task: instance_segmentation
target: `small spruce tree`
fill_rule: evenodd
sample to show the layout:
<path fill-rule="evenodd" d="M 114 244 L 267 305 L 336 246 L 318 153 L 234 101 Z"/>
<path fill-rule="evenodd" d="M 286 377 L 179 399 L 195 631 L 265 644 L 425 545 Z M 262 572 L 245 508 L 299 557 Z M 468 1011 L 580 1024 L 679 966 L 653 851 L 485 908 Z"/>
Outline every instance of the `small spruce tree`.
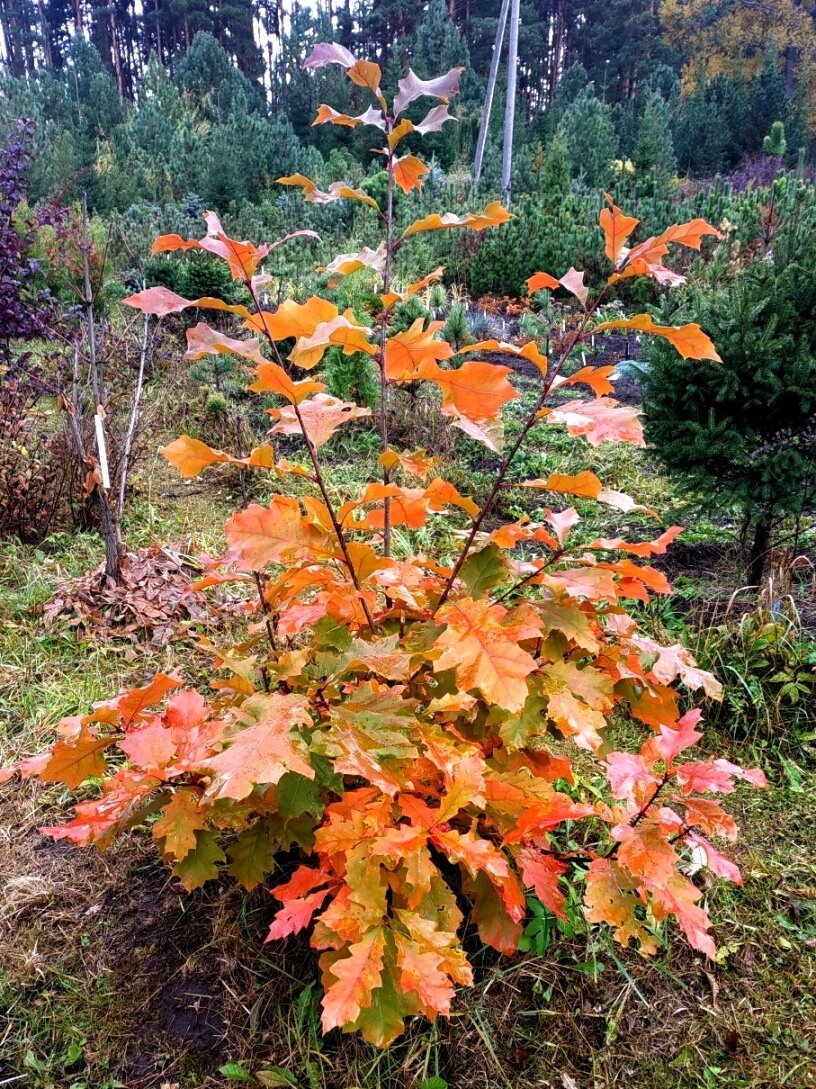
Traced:
<path fill-rule="evenodd" d="M 786 231 L 775 241 L 773 260 L 764 258 L 739 271 L 730 283 L 717 287 L 712 283 L 688 291 L 679 308 L 663 315 L 674 324 L 694 319 L 715 339 L 722 363 L 680 361 L 658 348 L 649 348 L 650 367 L 646 381 L 646 438 L 672 477 L 699 493 L 713 510 L 739 509 L 753 537 L 747 567 L 748 581 L 753 585 L 760 583 L 772 542 L 773 527 L 786 515 L 798 515 L 816 506 L 816 350 L 816 236 L 803 230 L 793 243 Z"/>

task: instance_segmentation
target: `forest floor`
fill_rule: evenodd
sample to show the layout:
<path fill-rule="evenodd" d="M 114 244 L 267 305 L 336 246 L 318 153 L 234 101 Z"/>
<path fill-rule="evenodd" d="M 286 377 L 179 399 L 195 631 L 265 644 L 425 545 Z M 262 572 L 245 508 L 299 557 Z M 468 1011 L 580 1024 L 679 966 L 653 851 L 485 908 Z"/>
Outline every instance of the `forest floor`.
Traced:
<path fill-rule="evenodd" d="M 708 729 L 707 750 L 766 768 L 771 788 L 763 793 L 741 789 L 729 801 L 742 833 L 735 855 L 746 879 L 742 889 L 717 881 L 706 892 L 721 953 L 707 962 L 679 939 L 651 962 L 613 945 L 604 933 L 552 934 L 541 956 L 500 957 L 468 938 L 478 981 L 458 995 L 450 1021 L 418 1022 L 385 1053 L 337 1032 L 320 1037 L 316 960 L 305 939 L 265 946 L 262 941 L 275 905 L 267 890 L 248 895 L 226 880 L 188 895 L 179 889 L 143 832 L 132 832 L 102 856 L 41 837 L 36 827 L 63 819 L 74 798 L 64 788 L 12 783 L 0 792 L 0 1084 L 49 1089 L 196 1089 L 245 1083 L 315 1089 L 613 1089 L 806 1089 L 816 1084 L 816 725 L 794 737 L 776 734 L 774 723 L 752 713 L 749 697 L 746 730 Z M 176 663 L 191 680 L 209 660 L 183 626 L 173 644 L 81 632 L 43 616 L 43 609 L 68 582 L 98 564 L 102 550 L 95 534 L 57 535 L 39 547 L 5 543 L 0 552 L 0 763 L 43 747 L 58 720 Z M 606 445 L 588 458 L 572 441 L 545 447 L 533 441 L 523 475 L 593 468 L 608 486 L 626 491 L 689 529 L 668 567 L 680 590 L 675 605 L 660 602 L 643 616 L 655 631 L 677 631 L 692 613 L 711 623 L 739 601 L 733 526 L 713 524 L 678 499 L 644 453 Z M 235 507 L 234 480 L 223 485 L 214 473 L 185 485 L 152 453 L 136 485 L 127 532 L 131 548 L 173 543 L 172 555 L 219 551 L 223 521 Z M 337 487 L 354 487 L 377 453 L 354 433 L 332 444 Z M 647 524 L 577 501 L 590 533 L 650 532 Z M 430 445 L 436 424 L 406 402 L 396 445 Z M 458 470 L 457 488 L 479 495 L 491 478 L 492 462 L 481 458 Z M 734 669 L 724 677 L 727 707 L 738 708 L 743 677 Z M 502 514 L 512 517 L 523 497 L 509 491 Z M 161 436 L 154 431 L 148 445 L 157 449 Z"/>

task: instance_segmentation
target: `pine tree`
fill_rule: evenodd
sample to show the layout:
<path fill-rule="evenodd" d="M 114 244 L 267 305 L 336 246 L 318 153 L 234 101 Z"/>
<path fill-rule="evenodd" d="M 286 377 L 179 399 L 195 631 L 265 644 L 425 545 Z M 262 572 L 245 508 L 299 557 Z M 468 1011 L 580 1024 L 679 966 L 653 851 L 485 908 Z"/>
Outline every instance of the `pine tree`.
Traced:
<path fill-rule="evenodd" d="M 728 119 L 722 102 L 723 92 L 722 84 L 716 81 L 708 86 L 701 79 L 693 94 L 682 101 L 676 119 L 674 131 L 674 144 L 680 170 L 693 175 L 709 176 L 721 171 L 726 161 L 726 149 L 731 146 L 733 137 L 728 126 Z"/>
<path fill-rule="evenodd" d="M 570 105 L 564 114 L 560 127 L 569 150 L 573 176 L 582 178 L 587 186 L 594 189 L 602 189 L 608 187 L 611 177 L 612 165 L 617 149 L 617 138 L 612 120 L 610 107 L 597 98 L 591 83 Z"/>
<path fill-rule="evenodd" d="M 640 82 L 644 79 L 659 43 L 658 39 L 659 23 L 654 0 L 578 0 L 576 6 L 579 17 L 574 36 L 574 48 L 605 101 L 613 102 L 634 97 Z"/>
<path fill-rule="evenodd" d="M 569 149 L 564 131 L 558 130 L 546 150 L 540 184 L 540 190 L 543 202 L 551 207 L 556 207 L 570 192 L 571 176 Z"/>
<path fill-rule="evenodd" d="M 787 121 L 788 102 L 784 75 L 780 67 L 777 50 L 774 45 L 766 51 L 763 66 L 754 85 L 751 103 L 751 128 L 754 146 L 752 150 L 760 151 L 764 137 L 770 130 L 774 121 Z"/>
<path fill-rule="evenodd" d="M 664 182 L 673 176 L 677 166 L 671 130 L 671 109 L 659 92 L 653 91 L 648 94 L 640 123 L 635 151 L 635 165 L 639 171 L 653 171 L 657 179 Z"/>

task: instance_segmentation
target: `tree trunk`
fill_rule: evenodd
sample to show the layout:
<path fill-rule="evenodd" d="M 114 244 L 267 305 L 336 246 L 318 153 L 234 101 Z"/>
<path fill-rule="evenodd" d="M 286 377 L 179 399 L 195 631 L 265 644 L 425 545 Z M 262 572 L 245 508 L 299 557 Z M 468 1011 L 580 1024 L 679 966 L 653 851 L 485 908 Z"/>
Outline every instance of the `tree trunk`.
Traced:
<path fill-rule="evenodd" d="M 754 527 L 754 534 L 749 559 L 747 574 L 749 585 L 757 587 L 761 584 L 766 567 L 771 547 L 772 524 L 769 516 L 763 513 L 759 515 Z"/>
<path fill-rule="evenodd" d="M 565 43 L 566 29 L 562 1 L 558 0 L 554 16 L 552 59 L 552 66 L 548 82 L 546 97 L 547 105 L 552 105 L 560 78 L 560 74 L 565 50 Z"/>
<path fill-rule="evenodd" d="M 90 242 L 87 207 L 87 194 L 83 191 L 82 200 L 82 242 L 83 272 L 88 340 L 88 349 L 94 414 L 99 414 L 102 407 L 102 384 L 98 363 L 94 307 L 94 297 L 90 274 Z M 121 552 L 119 540 L 120 536 L 111 507 L 108 494 L 102 483 L 97 483 L 94 492 L 97 509 L 106 552 L 106 575 L 115 582 L 119 582 Z"/>
<path fill-rule="evenodd" d="M 502 186 L 505 202 L 509 204 L 511 199 L 511 188 L 516 91 L 520 8 L 520 0 L 512 0 L 511 6 L 508 54 L 507 95 L 505 115 L 502 172 Z"/>
<path fill-rule="evenodd" d="M 51 31 L 45 5 L 43 0 L 38 0 L 38 10 L 41 30 L 41 34 L 44 64 L 47 69 L 52 70 L 54 66 L 51 44 Z"/>
<path fill-rule="evenodd" d="M 489 73 L 488 81 L 475 154 L 473 171 L 474 185 L 478 187 L 481 174 L 490 118 L 506 24 L 510 0 L 502 0 L 492 58 Z"/>
<path fill-rule="evenodd" d="M 112 6 L 109 13 L 109 27 L 111 46 L 111 51 L 120 105 L 124 105 L 124 86 L 121 54 L 117 27 L 114 7 Z"/>

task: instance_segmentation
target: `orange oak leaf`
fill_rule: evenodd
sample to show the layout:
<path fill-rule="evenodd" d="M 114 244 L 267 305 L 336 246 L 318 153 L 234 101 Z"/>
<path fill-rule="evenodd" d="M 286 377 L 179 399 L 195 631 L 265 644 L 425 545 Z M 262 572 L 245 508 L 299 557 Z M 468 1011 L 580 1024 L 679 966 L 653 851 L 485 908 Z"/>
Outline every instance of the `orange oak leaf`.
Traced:
<path fill-rule="evenodd" d="M 372 503 L 382 503 L 386 498 L 390 498 L 391 525 L 405 525 L 412 529 L 420 528 L 426 521 L 429 504 L 423 489 L 402 488 L 393 484 L 386 485 L 378 483 L 373 483 L 368 485 L 355 503 L 347 504 L 341 511 Z M 367 513 L 359 527 L 380 529 L 384 528 L 384 508 L 380 507 Z"/>
<path fill-rule="evenodd" d="M 259 264 L 268 255 L 270 247 L 266 245 L 256 246 L 250 242 L 233 240 L 226 235 L 216 214 L 209 211 L 203 214 L 207 225 L 207 235 L 198 243 L 202 248 L 220 257 L 228 263 L 234 279 L 249 279 L 256 271 Z M 314 232 L 309 232 L 315 237 Z"/>
<path fill-rule="evenodd" d="M 722 361 L 711 340 L 696 323 L 689 323 L 678 327 L 657 325 L 649 315 L 642 314 L 630 319 L 617 319 L 599 324 L 595 329 L 595 333 L 613 329 L 632 329 L 661 337 L 671 343 L 683 358 L 703 360 Z"/>
<path fill-rule="evenodd" d="M 593 807 L 585 803 L 576 802 L 567 795 L 553 790 L 548 796 L 526 809 L 519 818 L 516 825 L 503 841 L 506 844 L 520 843 L 527 838 L 539 839 L 542 835 L 555 829 L 566 820 L 577 820 L 594 813 Z"/>
<path fill-rule="evenodd" d="M 422 279 L 410 284 L 402 292 L 392 291 L 380 296 L 382 302 L 385 309 L 388 310 L 398 301 L 403 301 L 413 296 L 433 282 L 440 280 L 444 272 L 444 267 L 440 266 Z"/>
<path fill-rule="evenodd" d="M 564 908 L 566 900 L 564 894 L 559 887 L 559 878 L 568 871 L 568 866 L 552 856 L 530 847 L 520 850 L 519 858 L 522 880 L 526 887 L 532 888 L 539 900 L 559 918 L 566 919 Z"/>
<path fill-rule="evenodd" d="M 589 366 L 583 367 L 573 375 L 553 383 L 553 388 L 566 385 L 585 384 L 591 387 L 593 391 L 598 397 L 614 392 L 614 385 L 608 379 L 615 369 L 611 364 L 607 366 Z"/>
<path fill-rule="evenodd" d="M 324 393 L 319 393 L 300 403 L 299 418 L 292 406 L 269 410 L 271 417 L 279 421 L 272 429 L 275 434 L 303 434 L 304 430 L 310 441 L 317 447 L 328 441 L 339 427 L 348 422 L 371 415 L 371 409 L 361 407 Z"/>
<path fill-rule="evenodd" d="M 602 857 L 591 862 L 587 876 L 584 895 L 584 914 L 589 922 L 605 922 L 613 927 L 616 940 L 625 947 L 634 939 L 639 943 L 639 952 L 645 956 L 654 955 L 658 948 L 657 941 L 635 914 L 641 902 L 635 891 L 637 885 L 616 862 Z"/>
<path fill-rule="evenodd" d="M 114 710 L 121 718 L 122 724 L 126 729 L 144 715 L 147 708 L 155 706 L 171 691 L 182 686 L 181 678 L 174 672 L 170 674 L 158 673 L 147 686 L 126 690 L 110 700 L 96 706 L 95 717 L 103 718 L 105 710 Z"/>
<path fill-rule="evenodd" d="M 318 271 L 329 273 L 329 286 L 335 286 L 342 277 L 350 275 L 364 268 L 381 273 L 384 269 L 386 257 L 384 247 L 380 246 L 376 251 L 364 246 L 361 251 L 337 255 L 328 266 L 322 267 Z"/>
<path fill-rule="evenodd" d="M 260 570 L 270 563 L 290 563 L 326 554 L 330 547 L 328 536 L 303 515 L 298 500 L 291 497 L 275 495 L 268 507 L 252 504 L 232 516 L 226 525 L 226 534 L 231 553 L 241 570 Z"/>
<path fill-rule="evenodd" d="M 531 295 L 541 290 L 556 290 L 561 286 L 560 281 L 551 275 L 545 272 L 537 272 L 527 279 L 527 293 Z"/>
<path fill-rule="evenodd" d="M 612 707 L 612 681 L 605 673 L 591 666 L 580 668 L 572 661 L 555 661 L 544 669 L 542 691 L 548 700 L 547 713 L 564 735 L 573 737 L 578 747 L 594 750 L 600 746 L 602 739 L 599 732 L 608 724 L 604 716 Z"/>
<path fill-rule="evenodd" d="M 422 232 L 459 227 L 480 231 L 484 230 L 490 227 L 499 226 L 508 221 L 511 217 L 510 213 L 496 200 L 488 204 L 482 213 L 467 213 L 461 217 L 451 213 L 440 214 L 433 213 L 411 224 L 400 236 L 404 239 Z"/>
<path fill-rule="evenodd" d="M 584 436 L 592 446 L 599 446 L 603 441 L 629 442 L 639 446 L 644 446 L 642 427 L 639 421 L 640 409 L 627 406 L 619 406 L 615 399 L 604 397 L 591 401 L 570 401 L 549 411 L 546 418 L 551 422 L 565 424 L 571 436 Z"/>
<path fill-rule="evenodd" d="M 631 249 L 627 255 L 621 271 L 614 274 L 609 278 L 610 285 L 622 279 L 640 276 L 649 276 L 664 285 L 675 286 L 685 282 L 685 277 L 671 271 L 663 266 L 662 260 L 669 251 L 670 244 L 677 244 L 700 250 L 703 236 L 711 236 L 719 239 L 723 237 L 719 231 L 701 219 L 696 219 L 686 223 L 670 227 L 659 236 L 650 238 Z"/>
<path fill-rule="evenodd" d="M 392 449 L 388 449 L 378 457 L 378 462 L 390 471 L 398 467 L 408 474 L 424 480 L 438 465 L 441 459 L 434 455 L 430 455 L 423 449 L 412 452 L 405 452 L 401 454 Z"/>
<path fill-rule="evenodd" d="M 668 547 L 676 537 L 683 532 L 683 527 L 675 526 L 667 530 L 654 540 L 649 542 L 630 543 L 620 538 L 602 538 L 594 541 L 587 547 L 603 550 L 624 551 L 640 557 L 665 554 Z"/>
<path fill-rule="evenodd" d="M 669 880 L 664 887 L 653 891 L 652 911 L 658 923 L 671 914 L 676 917 L 679 925 L 692 947 L 712 958 L 716 956 L 716 946 L 708 931 L 711 925 L 707 912 L 697 905 L 703 894 L 693 883 L 677 872 Z"/>
<path fill-rule="evenodd" d="M 206 829 L 207 823 L 206 818 L 200 807 L 200 794 L 196 791 L 186 788 L 182 788 L 172 795 L 171 799 L 161 810 L 157 820 L 152 824 L 151 831 L 154 839 L 162 842 L 163 852 L 178 861 L 184 858 L 196 845 L 196 832 Z"/>
<path fill-rule="evenodd" d="M 432 949 L 423 949 L 414 941 L 400 933 L 396 933 L 397 963 L 400 974 L 400 987 L 406 991 L 418 994 L 424 1013 L 432 1019 L 438 1012 L 448 1017 L 455 992 L 450 977 L 443 968 L 444 958 L 440 953 Z"/>
<path fill-rule="evenodd" d="M 119 744 L 132 763 L 142 769 L 158 775 L 158 769 L 162 769 L 172 760 L 176 753 L 176 748 L 172 732 L 157 719 L 137 729 L 129 731 Z"/>
<path fill-rule="evenodd" d="M 229 798 L 239 801 L 248 796 L 258 784 L 276 784 L 287 772 L 296 772 L 310 779 L 314 778 L 314 771 L 309 763 L 307 746 L 295 731 L 296 726 L 311 726 L 307 699 L 300 695 L 275 693 L 254 696 L 244 702 L 238 714 L 242 721 L 249 724 L 230 736 L 227 749 L 208 760 L 206 766 L 214 775 L 204 797 L 214 800 Z"/>
<path fill-rule="evenodd" d="M 424 329 L 424 319 L 418 317 L 408 329 L 394 335 L 387 340 L 385 352 L 385 373 L 388 380 L 409 381 L 419 377 L 418 370 L 423 365 L 450 358 L 453 354 L 453 350 L 447 342 L 436 337 L 444 323 L 440 321 L 433 321 Z"/>
<path fill-rule="evenodd" d="M 514 919 L 508 910 L 502 892 L 485 873 L 479 872 L 475 878 L 463 881 L 463 885 L 473 900 L 471 916 L 477 927 L 480 939 L 487 945 L 506 955 L 516 952 L 523 933 L 521 922 Z M 517 879 L 513 878 L 522 902 L 524 902 L 523 893 Z"/>
<path fill-rule="evenodd" d="M 504 437 L 503 423 L 500 416 L 490 419 L 473 419 L 459 411 L 454 403 L 443 404 L 442 415 L 449 417 L 452 421 L 453 425 L 461 430 L 471 439 L 481 443 L 497 453 L 501 453 Z"/>
<path fill-rule="evenodd" d="M 442 392 L 443 406 L 453 406 L 459 415 L 475 421 L 490 420 L 498 414 L 504 404 L 519 397 L 518 393 L 506 378 L 511 369 L 481 361 L 469 361 L 456 369 L 441 369 L 433 361 L 422 364 L 420 371 L 421 377 L 438 385 Z"/>
<path fill-rule="evenodd" d="M 299 304 L 290 299 L 284 300 L 275 312 L 264 311 L 249 318 L 245 323 L 246 327 L 265 334 L 274 341 L 311 336 L 318 326 L 335 318 L 339 313 L 338 308 L 331 303 L 317 296 L 311 296 L 306 302 Z"/>
<path fill-rule="evenodd" d="M 79 803 L 75 808 L 75 818 L 62 825 L 41 827 L 40 832 L 55 839 L 68 841 L 78 846 L 96 846 L 100 851 L 106 849 L 119 833 L 138 818 L 139 804 L 159 785 L 155 778 L 131 773 L 127 770 L 119 772 L 104 783 L 102 796 L 94 801 Z"/>
<path fill-rule="evenodd" d="M 43 782 L 60 782 L 71 789 L 75 789 L 90 777 L 100 777 L 108 771 L 108 765 L 103 753 L 113 742 L 113 738 L 99 737 L 87 726 L 83 724 L 66 736 L 60 737 L 52 749 L 46 762 L 37 768 L 36 773 Z"/>
<path fill-rule="evenodd" d="M 335 979 L 326 989 L 322 1000 L 323 1012 L 321 1020 L 324 1032 L 356 1021 L 362 1010 L 371 1006 L 374 990 L 381 984 L 386 932 L 381 926 L 375 926 L 366 932 L 361 939 L 348 947 L 347 956 L 332 963 L 327 974 L 330 979 Z"/>
<path fill-rule="evenodd" d="M 366 60 L 358 60 L 346 70 L 346 74 L 350 80 L 358 86 L 370 89 L 375 95 L 379 95 L 382 76 L 381 68 L 377 63 Z"/>
<path fill-rule="evenodd" d="M 603 489 L 603 485 L 597 476 L 589 470 L 585 470 L 573 476 L 561 473 L 554 473 L 544 480 L 539 479 L 522 482 L 521 486 L 528 488 L 534 488 L 564 494 L 593 498 L 597 498 Z"/>
<path fill-rule="evenodd" d="M 607 256 L 613 265 L 617 265 L 626 242 L 630 235 L 639 224 L 639 220 L 631 217 L 625 216 L 612 200 L 608 193 L 606 197 L 609 206 L 603 209 L 600 214 L 600 225 L 606 240 L 605 251 Z"/>
<path fill-rule="evenodd" d="M 201 244 L 196 240 L 186 240 L 176 233 L 172 233 L 164 235 L 158 236 L 151 245 L 151 254 L 156 255 L 163 252 L 171 252 L 179 250 L 201 249 Z"/>
<path fill-rule="evenodd" d="M 406 194 L 415 189 L 421 189 L 423 178 L 430 174 L 430 168 L 415 155 L 411 154 L 395 159 L 393 165 L 393 175 L 395 184 Z"/>
<path fill-rule="evenodd" d="M 679 859 L 677 853 L 665 837 L 659 822 L 648 819 L 640 822 L 636 827 L 624 826 L 625 835 L 621 842 L 617 857 L 621 865 L 631 874 L 651 890 L 664 887 L 675 872 Z"/>
<path fill-rule="evenodd" d="M 331 890 L 324 888 L 298 898 L 288 899 L 275 915 L 266 937 L 265 942 L 281 939 L 290 935 L 298 933 L 310 924 L 315 913 L 320 909 Z"/>
<path fill-rule="evenodd" d="M 160 448 L 159 452 L 173 465 L 177 468 L 182 477 L 189 479 L 196 476 L 205 468 L 213 464 L 228 463 L 233 459 L 223 451 L 211 448 L 203 442 L 188 435 L 183 435 L 172 442 Z"/>
<path fill-rule="evenodd" d="M 474 519 L 478 515 L 480 507 L 469 497 L 463 497 L 451 483 L 439 478 L 435 478 L 426 489 L 425 496 L 429 503 L 431 510 L 440 510 L 447 506 L 457 506 Z"/>
<path fill-rule="evenodd" d="M 361 123 L 360 118 L 339 112 L 326 104 L 319 104 L 316 116 L 312 123 L 312 127 L 326 123 L 354 128 Z"/>
<path fill-rule="evenodd" d="M 274 393 L 294 404 L 299 404 L 313 393 L 323 392 L 326 388 L 324 383 L 310 379 L 293 381 L 285 371 L 277 363 L 263 362 L 256 367 L 256 380 L 248 386 L 253 392 L 262 393 Z"/>
<path fill-rule="evenodd" d="M 686 811 L 686 823 L 691 826 L 698 826 L 709 834 L 720 836 L 732 842 L 737 838 L 738 831 L 736 823 L 731 815 L 724 810 L 717 800 L 705 798 L 689 797 L 682 800 Z"/>
<path fill-rule="evenodd" d="M 278 184 L 297 187 L 301 188 L 303 197 L 307 202 L 321 205 L 331 203 L 341 199 L 350 199 L 367 205 L 379 211 L 376 201 L 362 190 L 353 188 L 344 183 L 338 181 L 331 184 L 327 191 L 320 190 L 312 180 L 300 174 L 277 178 Z"/>
<path fill-rule="evenodd" d="M 370 355 L 376 354 L 376 349 L 369 340 L 370 329 L 355 318 L 352 310 L 348 309 L 345 313 L 317 326 L 311 335 L 299 338 L 290 353 L 290 360 L 305 369 L 311 369 L 319 363 L 330 346 L 337 345 L 342 347 L 344 354 L 363 352 Z"/>
<path fill-rule="evenodd" d="M 499 605 L 489 605 L 488 601 L 463 598 L 442 607 L 437 614 L 437 622 L 445 624 L 445 629 L 433 646 L 442 653 L 433 663 L 436 673 L 454 667 L 460 688 L 465 691 L 476 689 L 499 706 L 511 711 L 519 711 L 524 706 L 528 693 L 526 678 L 537 668 L 534 658 L 519 645 L 517 637 L 506 625 L 508 611 Z"/>
<path fill-rule="evenodd" d="M 527 359 L 535 365 L 544 377 L 547 373 L 548 365 L 547 357 L 543 355 L 535 342 L 528 342 L 520 347 L 508 342 L 491 339 L 470 345 L 463 346 L 460 350 L 460 354 L 471 354 L 475 352 L 496 352 L 510 354 Z"/>
<path fill-rule="evenodd" d="M 465 833 L 451 830 L 432 830 L 431 837 L 434 843 L 451 861 L 464 866 L 473 878 L 482 873 L 495 888 L 501 897 L 508 915 L 513 922 L 519 922 L 526 914 L 526 903 L 517 879 L 502 851 L 489 840 L 471 830 Z"/>

